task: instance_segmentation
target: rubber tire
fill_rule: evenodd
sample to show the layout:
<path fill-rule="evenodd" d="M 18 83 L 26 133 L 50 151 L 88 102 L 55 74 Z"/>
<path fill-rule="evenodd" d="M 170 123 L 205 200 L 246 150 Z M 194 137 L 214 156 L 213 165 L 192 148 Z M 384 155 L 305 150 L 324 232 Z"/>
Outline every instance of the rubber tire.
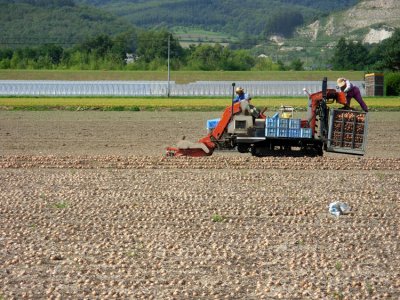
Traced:
<path fill-rule="evenodd" d="M 248 146 L 239 144 L 237 147 L 238 152 L 241 153 L 248 153 L 250 148 Z"/>

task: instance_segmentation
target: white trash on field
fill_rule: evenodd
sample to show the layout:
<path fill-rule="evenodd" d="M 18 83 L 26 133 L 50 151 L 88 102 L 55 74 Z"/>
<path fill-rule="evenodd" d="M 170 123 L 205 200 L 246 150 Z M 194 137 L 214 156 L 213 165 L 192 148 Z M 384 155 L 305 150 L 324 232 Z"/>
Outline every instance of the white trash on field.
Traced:
<path fill-rule="evenodd" d="M 351 209 L 349 205 L 343 202 L 337 201 L 330 203 L 328 207 L 330 213 L 336 216 L 339 216 L 343 214 L 347 214 L 350 213 Z"/>

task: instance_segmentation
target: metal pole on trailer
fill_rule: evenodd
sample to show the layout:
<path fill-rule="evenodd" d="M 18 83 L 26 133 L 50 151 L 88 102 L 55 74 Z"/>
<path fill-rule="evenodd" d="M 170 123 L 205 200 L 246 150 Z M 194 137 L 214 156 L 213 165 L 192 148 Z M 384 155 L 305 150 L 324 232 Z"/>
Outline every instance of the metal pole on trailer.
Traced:
<path fill-rule="evenodd" d="M 169 33 L 168 38 L 168 82 L 167 93 L 167 97 L 170 97 L 170 39 L 171 35 Z"/>
<path fill-rule="evenodd" d="M 231 107 L 231 119 L 233 119 L 234 109 L 234 104 L 233 100 L 234 102 L 235 90 L 235 83 L 232 83 L 232 92 Z"/>

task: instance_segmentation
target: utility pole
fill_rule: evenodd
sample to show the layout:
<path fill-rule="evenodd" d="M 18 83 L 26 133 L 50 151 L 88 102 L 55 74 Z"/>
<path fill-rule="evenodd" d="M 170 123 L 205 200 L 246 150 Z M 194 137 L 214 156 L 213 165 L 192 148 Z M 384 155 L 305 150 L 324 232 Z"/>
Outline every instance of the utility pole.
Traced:
<path fill-rule="evenodd" d="M 169 33 L 168 38 L 168 81 L 167 96 L 169 99 L 170 95 L 170 39 L 171 35 Z"/>

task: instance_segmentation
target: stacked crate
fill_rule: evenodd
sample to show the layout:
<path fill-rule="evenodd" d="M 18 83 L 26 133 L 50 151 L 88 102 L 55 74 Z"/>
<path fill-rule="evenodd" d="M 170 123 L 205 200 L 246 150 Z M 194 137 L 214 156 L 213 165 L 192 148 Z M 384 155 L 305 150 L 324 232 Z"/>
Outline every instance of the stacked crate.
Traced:
<path fill-rule="evenodd" d="M 301 119 L 297 119 L 281 118 L 274 116 L 274 117 L 266 119 L 266 126 L 265 137 L 292 138 L 312 138 L 312 133 L 310 128 L 301 128 L 302 123 Z"/>
<path fill-rule="evenodd" d="M 365 146 L 366 140 L 367 120 L 367 116 L 365 112 L 361 112 L 342 110 L 333 110 L 330 121 L 329 137 L 328 142 L 328 147 L 332 150 L 340 150 L 341 152 L 345 152 L 359 154 L 363 154 Z"/>
<path fill-rule="evenodd" d="M 365 91 L 367 96 L 384 96 L 384 74 L 380 73 L 371 73 L 365 75 Z"/>
<path fill-rule="evenodd" d="M 288 137 L 289 135 L 289 120 L 291 119 L 281 118 L 279 120 L 278 118 L 277 136 L 278 137 Z"/>
<path fill-rule="evenodd" d="M 278 118 L 274 117 L 270 118 L 267 118 L 266 121 L 266 127 L 265 136 L 268 137 L 276 137 L 277 135 L 277 130 Z"/>
<path fill-rule="evenodd" d="M 300 138 L 301 136 L 301 119 L 289 119 L 289 122 L 288 127 L 289 125 L 288 133 L 288 137 L 293 138 Z"/>
<path fill-rule="evenodd" d="M 310 128 L 301 128 L 300 134 L 301 138 L 312 138 L 312 129 Z"/>

